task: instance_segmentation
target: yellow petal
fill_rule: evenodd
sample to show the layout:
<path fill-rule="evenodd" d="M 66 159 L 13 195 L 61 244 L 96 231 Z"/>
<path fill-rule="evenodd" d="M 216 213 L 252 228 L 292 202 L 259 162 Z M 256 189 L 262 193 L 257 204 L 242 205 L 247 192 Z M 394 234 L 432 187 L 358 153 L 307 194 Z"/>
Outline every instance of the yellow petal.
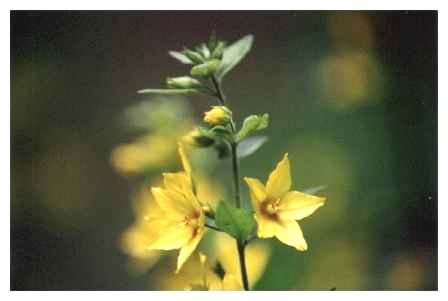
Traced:
<path fill-rule="evenodd" d="M 175 190 L 183 194 L 186 192 L 192 191 L 192 186 L 187 174 L 183 172 L 180 172 L 176 173 L 163 173 L 163 180 L 165 188 L 169 190 Z"/>
<path fill-rule="evenodd" d="M 209 268 L 206 273 L 206 286 L 208 290 L 213 291 L 219 291 L 223 290 L 223 281 L 216 275 L 214 271 L 213 271 Z"/>
<path fill-rule="evenodd" d="M 200 175 L 196 179 L 196 195 L 199 202 L 202 206 L 205 206 L 216 210 L 220 200 L 224 199 L 223 195 L 222 188 L 219 184 L 212 181 L 207 177 Z"/>
<path fill-rule="evenodd" d="M 269 238 L 274 236 L 275 235 L 275 231 L 276 223 L 273 221 L 263 217 L 262 215 L 256 214 L 255 217 L 258 226 L 257 229 L 257 233 L 258 237 L 263 238 Z"/>
<path fill-rule="evenodd" d="M 170 223 L 165 221 L 160 223 L 158 235 L 157 239 L 148 246 L 148 249 L 166 250 L 170 250 L 179 249 L 185 246 L 191 239 L 193 235 L 193 230 L 191 226 L 186 225 L 182 222 L 172 222 Z"/>
<path fill-rule="evenodd" d="M 297 222 L 293 220 L 288 221 L 282 221 L 281 223 L 277 223 L 275 229 L 275 236 L 283 243 L 296 248 L 297 250 L 302 251 L 307 250 L 307 244 L 305 240 L 301 229 Z"/>
<path fill-rule="evenodd" d="M 253 242 L 247 245 L 246 250 L 246 260 L 247 270 L 249 281 L 251 287 L 255 285 L 262 275 L 265 269 L 269 259 L 271 252 L 270 248 L 266 244 L 261 241 Z"/>
<path fill-rule="evenodd" d="M 187 203 L 196 208 L 200 208 L 198 202 L 193 192 L 191 180 L 187 174 L 183 172 L 177 173 L 163 173 L 164 183 L 166 190 L 175 191 L 183 196 L 183 199 L 187 201 Z"/>
<path fill-rule="evenodd" d="M 259 203 L 266 199 L 266 190 L 264 186 L 258 179 L 245 177 L 244 179 L 249 187 L 253 208 L 258 211 Z"/>
<path fill-rule="evenodd" d="M 288 158 L 288 154 L 286 153 L 281 161 L 277 164 L 276 168 L 272 171 L 268 179 L 266 186 L 266 191 L 268 196 L 275 198 L 280 198 L 287 192 L 288 192 L 291 186 L 290 163 Z"/>
<path fill-rule="evenodd" d="M 222 281 L 222 286 L 223 290 L 229 290 L 231 291 L 242 290 L 243 288 L 241 284 L 238 280 L 233 274 L 227 273 L 226 273 L 223 280 Z"/>
<path fill-rule="evenodd" d="M 229 235 L 221 233 L 216 233 L 214 236 L 212 253 L 213 255 L 211 262 L 219 261 L 227 275 L 230 274 L 236 277 L 240 285 L 240 289 L 242 288 L 240 279 L 241 273 L 239 262 L 239 258 L 235 242 Z M 263 273 L 270 256 L 270 248 L 262 241 L 258 240 L 247 245 L 245 251 L 246 266 L 250 285 L 254 286 Z M 221 246 L 230 246 L 225 248 Z"/>
<path fill-rule="evenodd" d="M 176 274 L 177 273 L 178 273 L 184 264 L 190 256 L 194 251 L 199 243 L 204 233 L 204 229 L 200 229 L 195 233 L 194 237 L 191 238 L 189 242 L 182 247 L 179 253 L 177 264 Z"/>
<path fill-rule="evenodd" d="M 182 143 L 179 142 L 178 144 L 178 148 L 179 156 L 180 156 L 183 168 L 189 177 L 191 178 L 192 170 L 191 165 L 186 154 L 185 149 Z"/>
<path fill-rule="evenodd" d="M 290 191 L 282 198 L 279 205 L 279 209 L 278 213 L 281 219 L 290 220 L 300 220 L 310 215 L 325 203 L 325 198 L 311 195 L 307 194 L 297 191 Z"/>
<path fill-rule="evenodd" d="M 154 197 L 158 205 L 168 219 L 173 220 L 181 221 L 187 216 L 195 215 L 194 213 L 198 208 L 194 201 L 188 200 L 181 194 L 174 190 L 168 190 L 160 188 L 153 188 L 152 191 Z"/>

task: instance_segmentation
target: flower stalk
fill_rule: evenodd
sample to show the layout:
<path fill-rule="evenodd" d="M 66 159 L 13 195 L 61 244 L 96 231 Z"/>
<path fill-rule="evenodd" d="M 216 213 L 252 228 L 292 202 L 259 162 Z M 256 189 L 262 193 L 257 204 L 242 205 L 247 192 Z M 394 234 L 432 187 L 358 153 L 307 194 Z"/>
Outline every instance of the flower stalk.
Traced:
<path fill-rule="evenodd" d="M 166 89 L 142 89 L 139 93 L 167 95 L 196 95 L 202 93 L 217 99 L 218 104 L 204 113 L 203 124 L 196 126 L 178 142 L 178 150 L 183 170 L 175 173 L 163 173 L 163 184 L 150 189 L 156 205 L 143 217 L 142 230 L 150 229 L 151 233 L 150 240 L 144 240 L 146 250 L 179 250 L 175 279 L 183 266 L 200 264 L 202 272 L 198 274 L 198 280 L 188 279 L 186 289 L 202 289 L 250 290 L 248 273 L 253 286 L 257 280 L 256 269 L 252 254 L 257 243 L 247 245 L 255 238 L 276 238 L 283 243 L 304 252 L 308 247 L 298 221 L 312 214 L 325 203 L 325 198 L 311 195 L 291 189 L 291 175 L 289 158 L 287 152 L 271 173 L 265 185 L 257 178 L 243 177 L 249 189 L 251 203 L 247 205 L 241 197 L 241 179 L 239 159 L 251 155 L 268 140 L 266 136 L 257 136 L 256 132 L 266 129 L 269 124 L 269 114 L 251 114 L 245 118 L 237 129 L 232 112 L 226 105 L 226 98 L 221 84 L 224 76 L 242 60 L 252 47 L 253 35 L 247 35 L 229 46 L 212 34 L 208 43 L 203 43 L 192 49 L 185 48 L 182 52 L 170 51 L 170 55 L 184 65 L 192 65 L 189 76 L 169 77 L 166 82 Z M 219 159 L 230 157 L 231 161 L 233 188 L 233 202 L 226 201 L 217 196 L 207 196 L 196 173 L 194 182 L 193 171 L 183 144 L 201 148 L 213 148 Z M 196 250 L 207 229 L 228 234 L 227 239 L 233 238 L 236 245 L 236 249 L 231 260 L 217 261 L 217 268 L 206 265 L 206 256 Z M 227 261 L 232 264 L 225 268 L 220 265 Z M 261 263 L 258 256 L 257 264 Z M 221 248 L 214 251 L 220 252 Z"/>
<path fill-rule="evenodd" d="M 233 174 L 234 192 L 235 204 L 237 208 L 241 208 L 240 185 L 239 161 L 237 154 L 237 142 L 232 140 L 231 144 L 231 148 L 232 168 Z M 249 283 L 247 274 L 247 270 L 245 258 L 245 248 L 246 242 L 241 240 L 237 240 L 236 243 L 238 252 L 241 274 L 242 283 L 243 283 L 244 290 L 249 291 Z M 221 85 L 214 75 L 211 78 L 211 79 L 216 90 L 216 95 L 220 104 L 225 106 L 226 100 Z M 231 129 L 233 134 L 236 135 L 236 127 L 232 118 L 230 122 Z"/>

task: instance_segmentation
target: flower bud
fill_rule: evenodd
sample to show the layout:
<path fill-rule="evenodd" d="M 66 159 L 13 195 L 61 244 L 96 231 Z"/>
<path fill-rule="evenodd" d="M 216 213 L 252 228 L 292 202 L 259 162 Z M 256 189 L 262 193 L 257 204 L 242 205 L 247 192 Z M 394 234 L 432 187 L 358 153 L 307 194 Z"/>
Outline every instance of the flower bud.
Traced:
<path fill-rule="evenodd" d="M 207 112 L 204 113 L 204 122 L 205 122 L 212 125 L 221 125 L 226 124 L 230 122 L 232 113 L 227 107 L 223 106 L 213 106 L 212 109 Z"/>
<path fill-rule="evenodd" d="M 219 67 L 221 62 L 221 61 L 217 59 L 213 59 L 211 60 L 206 62 L 195 66 L 191 69 L 190 73 L 192 76 L 199 77 L 209 77 L 215 73 Z"/>
<path fill-rule="evenodd" d="M 200 64 L 204 62 L 204 60 L 200 54 L 192 50 L 186 48 L 181 52 L 185 55 L 194 63 L 196 64 Z"/>
<path fill-rule="evenodd" d="M 201 87 L 201 83 L 197 80 L 191 77 L 187 76 L 181 76 L 183 77 L 167 78 L 166 82 L 168 87 L 168 88 L 175 89 L 186 89 L 197 88 Z"/>
<path fill-rule="evenodd" d="M 198 147 L 207 147 L 211 146 L 214 142 L 214 140 L 213 139 L 202 134 L 200 130 L 196 128 L 192 130 L 182 138 L 183 141 L 188 144 Z"/>
<path fill-rule="evenodd" d="M 217 44 L 216 48 L 213 50 L 212 55 L 213 58 L 220 59 L 222 58 L 225 47 L 226 46 L 224 42 L 220 41 Z"/>

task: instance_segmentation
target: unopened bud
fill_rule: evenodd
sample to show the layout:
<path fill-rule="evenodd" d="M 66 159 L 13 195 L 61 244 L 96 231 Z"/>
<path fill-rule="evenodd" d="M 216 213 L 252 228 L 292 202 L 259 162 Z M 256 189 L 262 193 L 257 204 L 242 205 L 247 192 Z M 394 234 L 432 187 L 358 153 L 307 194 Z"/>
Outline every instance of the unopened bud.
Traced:
<path fill-rule="evenodd" d="M 166 82 L 168 87 L 168 88 L 175 89 L 186 89 L 197 88 L 201 87 L 201 83 L 197 80 L 191 77 L 187 76 L 182 76 L 184 77 L 167 78 Z"/>
<path fill-rule="evenodd" d="M 209 77 L 215 73 L 219 67 L 221 62 L 221 61 L 217 59 L 213 59 L 211 60 L 206 62 L 199 65 L 194 66 L 189 73 L 193 76 L 198 77 Z"/>
<path fill-rule="evenodd" d="M 213 51 L 212 53 L 212 57 L 216 59 L 220 59 L 222 58 L 225 47 L 225 43 L 221 41 L 219 41 L 216 47 Z"/>
<path fill-rule="evenodd" d="M 205 122 L 212 125 L 221 125 L 226 124 L 230 122 L 232 113 L 231 112 L 227 107 L 223 106 L 213 106 L 212 109 L 204 113 L 204 122 Z"/>
<path fill-rule="evenodd" d="M 186 48 L 181 52 L 185 55 L 192 61 L 196 64 L 200 64 L 204 62 L 204 60 L 202 56 L 198 53 L 192 50 Z"/>
<path fill-rule="evenodd" d="M 207 147 L 211 146 L 214 142 L 215 141 L 211 138 L 204 135 L 196 128 L 195 128 L 183 137 L 183 141 L 188 144 L 198 147 Z"/>

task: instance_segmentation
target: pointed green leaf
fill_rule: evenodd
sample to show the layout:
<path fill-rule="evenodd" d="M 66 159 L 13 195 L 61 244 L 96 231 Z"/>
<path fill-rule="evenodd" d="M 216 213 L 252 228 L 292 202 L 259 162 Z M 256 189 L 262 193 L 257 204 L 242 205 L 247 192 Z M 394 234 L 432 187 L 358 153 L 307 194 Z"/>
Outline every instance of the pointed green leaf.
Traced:
<path fill-rule="evenodd" d="M 238 144 L 237 149 L 237 154 L 238 158 L 243 158 L 251 155 L 257 151 L 260 147 L 268 141 L 268 137 L 264 136 L 254 136 L 246 139 L 245 139 Z"/>
<path fill-rule="evenodd" d="M 216 73 L 216 77 L 220 80 L 241 61 L 246 55 L 250 50 L 252 46 L 254 38 L 253 35 L 247 35 L 236 42 L 229 46 L 224 49 L 223 54 L 222 62 L 219 69 Z"/>
<path fill-rule="evenodd" d="M 221 229 L 233 237 L 240 240 L 246 240 L 252 236 L 256 231 L 257 225 L 255 220 L 252 214 L 245 210 L 240 208 L 233 207 L 222 201 L 218 206 L 215 216 L 216 225 Z"/>
<path fill-rule="evenodd" d="M 169 55 L 183 64 L 193 64 L 193 61 L 192 61 L 185 55 L 180 52 L 174 51 L 169 51 Z"/>
<path fill-rule="evenodd" d="M 195 89 L 141 89 L 143 90 L 138 90 L 137 93 L 142 94 L 150 94 L 169 95 L 190 95 L 199 93 L 199 91 Z"/>
<path fill-rule="evenodd" d="M 311 187 L 304 190 L 303 189 L 303 193 L 310 194 L 314 194 L 321 191 L 326 189 L 328 187 L 325 185 L 321 185 L 319 186 Z"/>

